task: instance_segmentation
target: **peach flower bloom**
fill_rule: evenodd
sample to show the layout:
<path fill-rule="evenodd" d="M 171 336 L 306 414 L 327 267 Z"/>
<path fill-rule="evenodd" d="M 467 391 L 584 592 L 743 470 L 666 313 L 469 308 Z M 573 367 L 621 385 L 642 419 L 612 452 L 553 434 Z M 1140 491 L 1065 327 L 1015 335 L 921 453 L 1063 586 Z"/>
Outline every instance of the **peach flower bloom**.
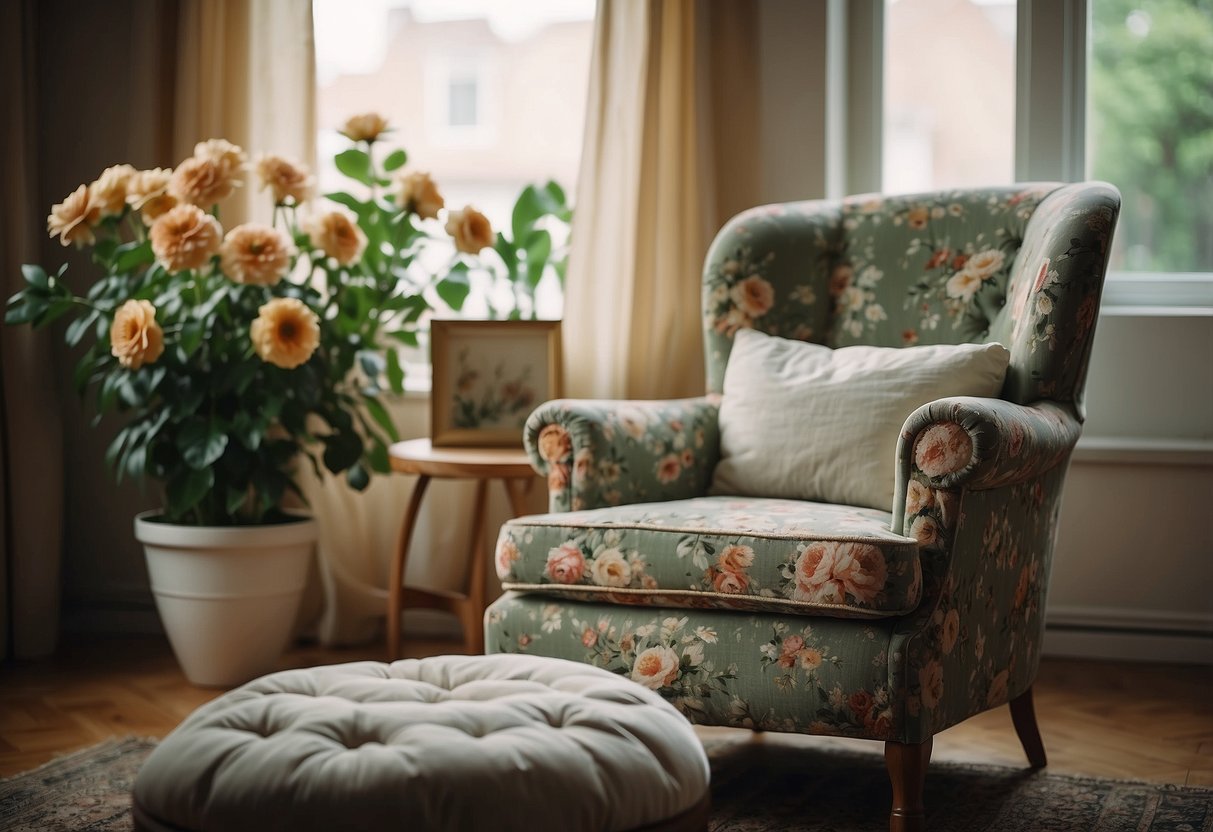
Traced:
<path fill-rule="evenodd" d="M 753 549 L 748 546 L 737 544 L 732 544 L 723 548 L 718 556 L 717 563 L 723 569 L 738 572 L 752 566 L 755 557 Z"/>
<path fill-rule="evenodd" d="M 925 228 L 928 223 L 929 217 L 929 210 L 924 206 L 916 206 L 911 208 L 907 215 L 907 223 L 911 228 L 918 229 Z"/>
<path fill-rule="evenodd" d="M 499 543 L 496 554 L 495 562 L 497 574 L 500 579 L 505 580 L 511 573 L 512 565 L 518 561 L 520 554 L 517 546 L 511 537 L 506 536 Z"/>
<path fill-rule="evenodd" d="M 774 289 L 770 283 L 757 275 L 752 275 L 731 288 L 729 295 L 732 302 L 750 318 L 760 317 L 768 312 L 774 303 L 775 295 Z"/>
<path fill-rule="evenodd" d="M 164 351 L 163 330 L 155 320 L 156 308 L 146 300 L 127 300 L 116 312 L 110 331 L 111 352 L 123 367 L 134 370 L 156 361 Z"/>
<path fill-rule="evenodd" d="M 308 361 L 319 345 L 320 339 L 319 319 L 313 311 L 296 298 L 275 298 L 259 308 L 259 317 L 250 326 L 250 335 L 255 351 L 264 361 L 285 369 L 293 369 Z"/>
<path fill-rule="evenodd" d="M 982 278 L 976 273 L 965 268 L 953 275 L 945 285 L 945 290 L 948 297 L 960 299 L 966 301 L 970 300 L 982 286 Z"/>
<path fill-rule="evenodd" d="M 50 237 L 59 236 L 63 246 L 73 243 L 78 247 L 96 242 L 92 227 L 100 220 L 100 208 L 93 203 L 88 186 L 81 185 L 61 202 L 53 206 L 47 218 L 47 228 Z"/>
<path fill-rule="evenodd" d="M 666 455 L 659 460 L 656 471 L 657 479 L 663 484 L 667 484 L 676 480 L 680 475 L 682 471 L 681 459 L 678 455 L 670 453 Z"/>
<path fill-rule="evenodd" d="M 965 270 L 973 274 L 981 280 L 987 280 L 994 276 L 1003 265 L 1006 259 L 1005 253 L 997 249 L 988 249 L 977 253 L 970 257 L 965 266 Z"/>
<path fill-rule="evenodd" d="M 928 515 L 916 517 L 911 526 L 910 536 L 917 540 L 920 547 L 929 548 L 937 546 L 940 540 L 940 532 L 936 521 Z"/>
<path fill-rule="evenodd" d="M 369 112 L 349 117 L 339 132 L 354 141 L 362 141 L 373 142 L 384 132 L 388 129 L 388 121 L 381 115 L 374 112 Z"/>
<path fill-rule="evenodd" d="M 819 667 L 822 663 L 824 658 L 820 650 L 811 647 L 807 647 L 797 652 L 797 657 L 803 669 L 813 670 Z"/>
<path fill-rule="evenodd" d="M 784 639 L 781 648 L 781 652 L 778 661 L 779 665 L 786 668 L 790 668 L 794 666 L 796 662 L 798 653 L 804 648 L 804 638 L 800 635 L 792 635 Z"/>
<path fill-rule="evenodd" d="M 90 196 L 94 204 L 98 206 L 102 217 L 121 215 L 125 209 L 128 184 L 133 175 L 137 173 L 136 169 L 128 164 L 107 167 L 98 178 L 89 187 Z"/>
<path fill-rule="evenodd" d="M 795 577 L 794 600 L 839 604 L 844 602 L 848 593 L 859 603 L 871 603 L 884 587 L 887 580 L 887 566 L 882 552 L 877 546 L 854 542 L 818 542 L 809 545 L 799 556 L 795 565 Z"/>
<path fill-rule="evenodd" d="M 603 551 L 595 556 L 590 565 L 591 576 L 594 583 L 600 586 L 623 587 L 630 585 L 632 569 L 618 549 L 611 548 Z"/>
<path fill-rule="evenodd" d="M 445 207 L 445 200 L 438 191 L 436 185 L 428 173 L 419 171 L 408 172 L 400 172 L 393 178 L 394 192 L 398 206 L 423 218 L 436 219 L 439 210 Z"/>
<path fill-rule="evenodd" d="M 311 244 L 344 266 L 351 265 L 359 261 L 367 244 L 367 237 L 348 214 L 339 210 L 332 210 L 313 216 L 305 223 L 304 229 L 309 236 Z"/>
<path fill-rule="evenodd" d="M 169 192 L 181 202 L 209 208 L 231 194 L 234 188 L 242 184 L 246 158 L 241 148 L 223 139 L 211 139 L 197 144 L 193 156 L 182 162 L 173 173 L 169 185 Z"/>
<path fill-rule="evenodd" d="M 833 268 L 829 282 L 829 292 L 831 296 L 837 298 L 849 287 L 853 278 L 853 267 L 848 264 L 841 264 Z"/>
<path fill-rule="evenodd" d="M 907 515 L 917 514 L 922 510 L 933 505 L 934 501 L 934 491 L 917 480 L 911 479 L 908 484 L 906 506 Z"/>
<path fill-rule="evenodd" d="M 943 693 L 943 666 L 938 660 L 934 660 L 918 670 L 922 704 L 929 709 L 934 709 L 942 699 Z"/>
<path fill-rule="evenodd" d="M 914 447 L 914 458 L 916 467 L 929 477 L 935 478 L 962 470 L 971 461 L 973 448 L 971 436 L 959 424 L 952 422 L 942 422 L 931 425 L 918 438 Z"/>
<path fill-rule="evenodd" d="M 150 226 L 156 219 L 178 204 L 177 199 L 167 192 L 173 171 L 164 167 L 134 172 L 127 182 L 126 195 L 127 204 L 134 210 L 139 211 L 144 225 Z"/>
<path fill-rule="evenodd" d="M 551 464 L 548 470 L 547 483 L 549 491 L 559 491 L 567 487 L 569 480 L 569 466 L 562 464 Z"/>
<path fill-rule="evenodd" d="M 260 157 L 255 165 L 255 171 L 260 181 L 262 190 L 269 188 L 277 205 L 290 204 L 298 205 L 312 198 L 315 188 L 315 179 L 304 165 L 280 156 L 267 154 Z"/>
<path fill-rule="evenodd" d="M 725 569 L 720 570 L 713 570 L 712 584 L 715 591 L 724 594 L 741 594 L 747 590 L 749 583 L 748 577 L 743 572 Z"/>
<path fill-rule="evenodd" d="M 549 423 L 540 432 L 537 443 L 539 453 L 542 459 L 551 462 L 558 462 L 565 459 L 571 452 L 571 439 L 566 429 L 559 425 Z"/>
<path fill-rule="evenodd" d="M 586 565 L 585 560 L 578 546 L 570 541 L 549 550 L 546 566 L 547 575 L 556 583 L 571 584 L 579 583 L 584 574 Z"/>
<path fill-rule="evenodd" d="M 631 675 L 631 679 L 650 689 L 655 690 L 674 683 L 679 676 L 679 657 L 675 651 L 665 646 L 654 646 L 643 651 L 636 658 Z"/>
<path fill-rule="evenodd" d="M 222 270 L 227 277 L 237 283 L 271 286 L 277 283 L 290 269 L 291 261 L 297 252 L 289 236 L 283 231 L 267 226 L 249 223 L 238 226 L 228 232 L 220 248 L 220 262 Z"/>
<path fill-rule="evenodd" d="M 1002 670 L 992 680 L 987 696 L 987 705 L 992 706 L 1003 703 L 1009 699 L 1008 692 L 1008 688 L 1009 674 L 1008 670 Z"/>
<path fill-rule="evenodd" d="M 959 614 L 956 609 L 952 609 L 947 614 L 942 622 L 941 633 L 941 648 L 944 654 L 950 654 L 954 648 L 958 638 L 960 629 Z"/>
<path fill-rule="evenodd" d="M 487 217 L 469 205 L 460 211 L 449 212 L 445 227 L 446 232 L 452 236 L 457 250 L 470 254 L 478 254 L 482 249 L 493 246 L 494 233 Z"/>
<path fill-rule="evenodd" d="M 1039 292 L 1045 286 L 1048 281 L 1050 264 L 1050 258 L 1045 257 L 1039 268 L 1032 292 Z"/>
<path fill-rule="evenodd" d="M 219 251 L 222 241 L 222 228 L 216 219 L 193 204 L 183 204 L 175 207 L 159 217 L 151 226 L 150 237 L 153 251 L 160 264 L 171 274 L 186 270 L 200 269 Z"/>

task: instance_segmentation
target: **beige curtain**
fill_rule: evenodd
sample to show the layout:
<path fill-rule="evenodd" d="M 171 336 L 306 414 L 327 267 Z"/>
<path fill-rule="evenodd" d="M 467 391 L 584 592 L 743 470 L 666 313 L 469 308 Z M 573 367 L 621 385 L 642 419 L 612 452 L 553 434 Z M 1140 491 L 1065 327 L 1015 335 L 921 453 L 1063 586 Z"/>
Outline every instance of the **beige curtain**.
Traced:
<path fill-rule="evenodd" d="M 179 14 L 176 93 L 172 143 L 177 162 L 191 154 L 197 141 L 223 137 L 244 148 L 254 161 L 258 153 L 276 153 L 315 167 L 315 79 L 311 3 L 298 0 L 181 0 Z M 268 223 L 272 218 L 272 201 L 251 182 L 219 207 L 225 228 L 249 220 Z"/>
<path fill-rule="evenodd" d="M 0 331 L 0 397 L 0 463 L 4 471 L 0 490 L 0 657 L 25 658 L 49 654 L 54 648 L 58 630 L 63 490 L 60 410 L 51 333 L 4 327 Z M 5 300 L 23 285 L 20 263 L 38 262 L 45 212 L 38 204 L 36 181 L 37 150 L 34 34 L 35 0 L 15 0 L 0 4 L 0 92 L 7 123 L 0 133 L 0 198 L 7 209 L 0 225 L 0 290 Z"/>
<path fill-rule="evenodd" d="M 699 290 L 703 258 L 713 233 L 730 213 L 749 204 L 758 187 L 755 156 L 757 120 L 756 2 L 698 3 L 691 0 L 602 0 L 598 7 L 584 143 L 576 205 L 564 325 L 567 387 L 573 397 L 661 398 L 702 394 L 704 386 Z"/>

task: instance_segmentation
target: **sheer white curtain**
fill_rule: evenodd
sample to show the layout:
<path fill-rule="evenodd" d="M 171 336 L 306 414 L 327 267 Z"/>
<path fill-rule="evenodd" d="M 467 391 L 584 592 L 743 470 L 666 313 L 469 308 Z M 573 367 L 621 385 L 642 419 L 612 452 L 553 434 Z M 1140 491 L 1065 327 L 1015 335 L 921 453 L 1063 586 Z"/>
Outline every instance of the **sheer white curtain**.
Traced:
<path fill-rule="evenodd" d="M 574 222 L 564 326 L 567 388 L 572 396 L 607 398 L 662 398 L 702 394 L 704 387 L 699 289 L 703 259 L 712 235 L 727 216 L 750 203 L 756 188 L 757 81 L 755 52 L 756 2 L 698 3 L 693 0 L 603 0 L 598 5 L 587 117 Z"/>

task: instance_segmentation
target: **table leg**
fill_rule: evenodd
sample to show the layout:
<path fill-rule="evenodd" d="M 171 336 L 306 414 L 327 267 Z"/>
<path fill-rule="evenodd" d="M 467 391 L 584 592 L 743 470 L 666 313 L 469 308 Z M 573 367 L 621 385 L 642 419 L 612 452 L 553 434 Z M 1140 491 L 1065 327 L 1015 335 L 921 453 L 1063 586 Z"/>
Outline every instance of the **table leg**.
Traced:
<path fill-rule="evenodd" d="M 472 522 L 472 540 L 468 560 L 466 598 L 463 607 L 462 621 L 465 647 L 473 655 L 484 654 L 484 627 L 483 618 L 486 605 L 484 588 L 485 574 L 485 527 L 488 479 L 478 479 Z"/>
<path fill-rule="evenodd" d="M 422 499 L 431 478 L 427 475 L 419 475 L 411 496 L 398 539 L 398 544 L 390 572 L 389 599 L 387 614 L 387 622 L 388 662 L 394 661 L 399 658 L 401 633 L 400 628 L 404 576 L 407 556 L 412 536 L 416 526 Z"/>
<path fill-rule="evenodd" d="M 502 479 L 503 484 L 507 493 L 513 518 L 519 517 L 527 513 L 526 498 L 529 493 L 535 478 L 526 479 Z"/>

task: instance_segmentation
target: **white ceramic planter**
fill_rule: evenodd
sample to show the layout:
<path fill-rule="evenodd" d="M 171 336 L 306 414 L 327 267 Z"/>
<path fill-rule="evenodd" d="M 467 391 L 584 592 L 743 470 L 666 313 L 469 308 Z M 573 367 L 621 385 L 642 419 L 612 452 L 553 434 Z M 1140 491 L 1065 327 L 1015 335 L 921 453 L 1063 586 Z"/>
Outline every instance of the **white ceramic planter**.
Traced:
<path fill-rule="evenodd" d="M 189 681 L 200 686 L 231 687 L 272 671 L 290 636 L 305 582 L 317 534 L 316 522 L 307 518 L 283 524 L 241 527 L 199 527 L 174 525 L 150 520 L 159 512 L 145 512 L 135 517 L 135 536 L 144 546 L 156 605 L 176 656 Z"/>

